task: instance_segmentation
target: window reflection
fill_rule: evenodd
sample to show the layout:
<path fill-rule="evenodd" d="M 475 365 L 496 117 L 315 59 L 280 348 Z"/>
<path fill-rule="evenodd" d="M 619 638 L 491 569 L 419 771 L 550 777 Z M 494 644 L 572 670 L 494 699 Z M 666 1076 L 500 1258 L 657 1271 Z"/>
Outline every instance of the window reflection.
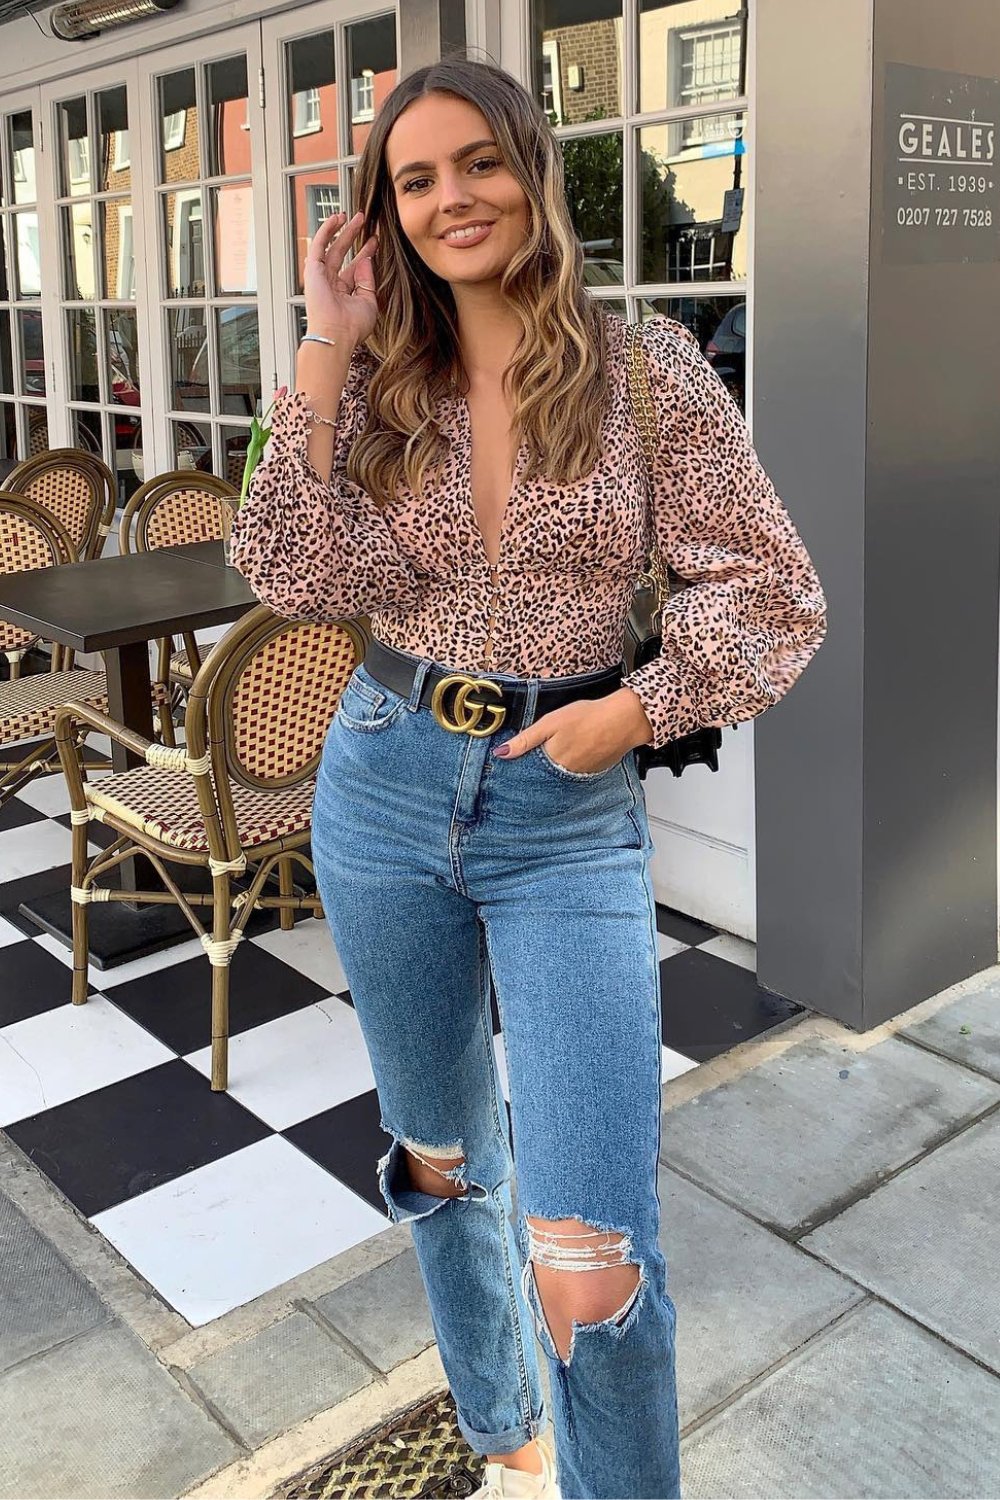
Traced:
<path fill-rule="evenodd" d="M 643 112 L 717 104 L 740 97 L 744 90 L 744 20 L 737 0 L 641 0 L 638 22 L 639 76 L 639 110 Z"/>
<path fill-rule="evenodd" d="M 131 153 L 128 120 L 126 88 L 123 86 L 103 91 L 95 97 L 100 158 L 98 190 L 102 191 L 113 190 L 128 190 L 131 183 Z"/>
<path fill-rule="evenodd" d="M 621 0 L 594 0 L 582 7 L 578 0 L 535 0 L 533 33 L 537 48 L 534 60 L 535 93 L 554 126 L 620 116 L 625 112 L 624 85 L 624 36 Z"/>
<path fill-rule="evenodd" d="M 728 113 L 690 121 L 675 121 L 643 128 L 638 133 L 640 189 L 640 282 L 659 282 L 742 279 L 746 275 L 747 241 L 744 210 L 744 115 Z"/>
<path fill-rule="evenodd" d="M 331 160 L 338 155 L 338 129 L 336 99 L 334 35 L 331 30 L 295 39 L 286 46 L 287 58 L 290 161 L 295 165 Z"/>
<path fill-rule="evenodd" d="M 9 115 L 7 144 L 9 155 L 12 199 L 15 204 L 33 203 L 37 199 L 36 166 L 31 110 Z"/>
<path fill-rule="evenodd" d="M 89 142 L 87 120 L 86 97 L 81 97 L 59 104 L 59 124 L 61 147 L 62 194 L 69 196 L 87 195 L 91 189 Z"/>
<path fill-rule="evenodd" d="M 200 157 L 195 76 L 193 68 L 160 77 L 158 89 L 160 126 L 161 182 L 189 181 L 200 177 Z"/>
<path fill-rule="evenodd" d="M 621 285 L 624 281 L 623 248 L 623 191 L 622 176 L 623 154 L 621 134 L 616 132 L 568 139 L 563 144 L 564 169 L 567 201 L 576 233 L 582 243 L 585 257 L 584 280 L 586 285 Z"/>
<path fill-rule="evenodd" d="M 360 154 L 366 142 L 372 121 L 384 97 L 394 87 L 397 79 L 396 24 L 395 14 L 390 13 L 354 23 L 346 28 L 346 53 L 350 84 L 349 116 L 350 120 L 350 140 L 348 151 L 352 154 Z"/>
<path fill-rule="evenodd" d="M 20 375 L 20 386 L 23 393 L 29 395 L 44 395 L 46 391 L 46 374 L 40 308 L 19 309 L 16 315 L 18 324 L 21 366 Z"/>
<path fill-rule="evenodd" d="M 246 55 L 239 55 L 211 63 L 206 70 L 206 85 L 208 100 L 209 148 L 209 175 L 248 175 L 251 168 L 251 149 Z"/>

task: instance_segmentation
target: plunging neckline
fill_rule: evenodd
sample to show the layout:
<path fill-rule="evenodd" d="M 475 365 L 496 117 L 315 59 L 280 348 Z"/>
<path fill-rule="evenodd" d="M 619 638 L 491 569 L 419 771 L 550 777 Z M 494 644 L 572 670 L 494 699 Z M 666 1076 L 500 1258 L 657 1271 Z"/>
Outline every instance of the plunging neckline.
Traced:
<path fill-rule="evenodd" d="M 515 498 L 520 488 L 520 476 L 527 453 L 527 444 L 523 440 L 519 445 L 514 464 L 511 486 L 501 514 L 498 535 L 498 554 L 496 564 L 489 558 L 486 541 L 477 515 L 472 488 L 472 426 L 471 413 L 466 395 L 456 392 L 453 397 L 457 403 L 463 429 L 462 433 L 467 460 L 467 479 L 464 488 L 464 495 L 475 535 L 490 572 L 496 577 L 504 558 L 505 537 Z"/>

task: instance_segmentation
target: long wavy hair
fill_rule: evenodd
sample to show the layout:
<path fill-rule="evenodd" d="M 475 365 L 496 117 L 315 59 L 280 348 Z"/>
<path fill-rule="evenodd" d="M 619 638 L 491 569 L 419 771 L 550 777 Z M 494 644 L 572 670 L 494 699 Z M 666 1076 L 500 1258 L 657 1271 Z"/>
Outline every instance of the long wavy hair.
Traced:
<path fill-rule="evenodd" d="M 357 201 L 366 216 L 357 243 L 363 243 L 377 228 L 380 240 L 373 265 L 380 315 L 366 346 L 376 360 L 367 391 L 368 417 L 348 456 L 348 476 L 381 504 L 393 498 L 401 481 L 420 496 L 433 463 L 437 480 L 449 446 L 434 413 L 441 398 L 469 392 L 469 382 L 462 365 L 455 300 L 449 283 L 432 272 L 414 250 L 401 227 L 385 157 L 386 140 L 396 120 L 411 102 L 433 92 L 453 95 L 477 106 L 489 123 L 503 161 L 523 188 L 529 204 L 527 236 L 502 273 L 501 289 L 522 324 L 522 333 L 502 380 L 513 402 L 515 438 L 527 446 L 526 480 L 544 475 L 555 483 L 574 483 L 592 470 L 599 458 L 602 422 L 609 396 L 607 315 L 583 285 L 583 249 L 575 233 L 566 200 L 562 151 L 543 110 L 511 75 L 492 64 L 452 55 L 406 75 L 386 98 L 375 117 L 357 168 Z"/>

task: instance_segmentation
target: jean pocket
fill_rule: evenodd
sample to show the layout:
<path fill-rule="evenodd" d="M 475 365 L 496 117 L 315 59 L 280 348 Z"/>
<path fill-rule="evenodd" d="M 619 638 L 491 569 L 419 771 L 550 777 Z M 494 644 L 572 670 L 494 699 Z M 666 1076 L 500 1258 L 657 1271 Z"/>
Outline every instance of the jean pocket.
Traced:
<path fill-rule="evenodd" d="M 622 762 L 618 761 L 607 768 L 593 772 L 582 772 L 573 770 L 562 765 L 552 758 L 543 741 L 535 747 L 535 753 L 544 767 L 554 774 L 566 779 L 585 782 L 593 782 L 612 775 L 621 768 Z"/>
<path fill-rule="evenodd" d="M 375 682 L 368 674 L 356 668 L 341 694 L 334 719 L 349 729 L 365 732 L 374 732 L 388 727 L 408 705 L 408 699 L 395 691 Z"/>

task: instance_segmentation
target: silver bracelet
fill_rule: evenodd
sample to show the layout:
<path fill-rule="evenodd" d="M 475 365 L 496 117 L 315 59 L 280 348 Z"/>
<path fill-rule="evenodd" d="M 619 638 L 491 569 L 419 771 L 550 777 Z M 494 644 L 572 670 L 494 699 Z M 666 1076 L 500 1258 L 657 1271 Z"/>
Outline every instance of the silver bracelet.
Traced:
<path fill-rule="evenodd" d="M 300 338 L 300 342 L 313 341 L 332 346 L 336 346 L 337 341 L 331 339 L 317 334 L 307 333 Z"/>
<path fill-rule="evenodd" d="M 327 417 L 320 414 L 310 407 L 306 407 L 305 410 L 306 415 L 315 421 L 336 428 L 338 424 L 335 420 Z"/>

